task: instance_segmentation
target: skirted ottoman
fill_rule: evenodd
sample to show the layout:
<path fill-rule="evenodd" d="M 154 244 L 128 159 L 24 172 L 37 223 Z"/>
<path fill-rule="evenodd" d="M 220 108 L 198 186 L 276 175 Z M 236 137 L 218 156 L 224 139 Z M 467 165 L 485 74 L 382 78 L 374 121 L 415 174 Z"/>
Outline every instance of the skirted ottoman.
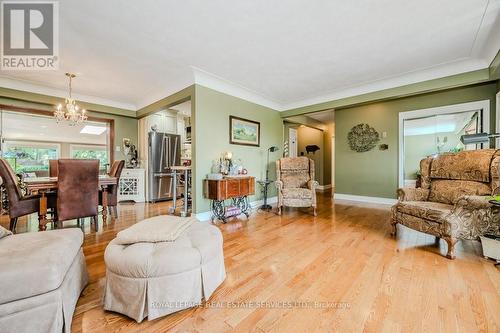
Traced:
<path fill-rule="evenodd" d="M 104 301 L 104 309 L 124 314 L 140 322 L 146 317 L 150 320 L 200 304 L 203 298 L 207 300 L 226 277 L 224 263 L 222 234 L 218 228 L 210 224 L 196 221 L 192 223 L 173 241 L 139 242 L 128 245 L 120 245 L 118 237 L 110 242 L 105 250 L 106 278 Z M 143 221 L 131 227 L 135 233 L 141 233 L 141 228 L 146 233 L 150 232 L 155 223 L 169 223 L 182 218 L 170 216 L 158 216 Z"/>

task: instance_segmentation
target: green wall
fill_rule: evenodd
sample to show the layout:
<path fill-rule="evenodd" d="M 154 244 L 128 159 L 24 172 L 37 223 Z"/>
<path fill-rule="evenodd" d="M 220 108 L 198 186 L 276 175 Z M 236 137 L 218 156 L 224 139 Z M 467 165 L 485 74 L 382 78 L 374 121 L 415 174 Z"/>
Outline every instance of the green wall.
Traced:
<path fill-rule="evenodd" d="M 490 120 L 492 130 L 494 130 L 495 120 L 495 95 L 497 91 L 497 82 L 482 84 L 404 98 L 354 107 L 337 109 L 335 115 L 336 146 L 335 153 L 335 179 L 336 193 L 379 197 L 394 198 L 398 183 L 398 113 L 407 111 L 482 100 L 489 99 L 491 114 Z M 350 129 L 360 123 L 367 123 L 373 127 L 380 133 L 386 131 L 388 138 L 381 139 L 380 143 L 385 143 L 389 145 L 389 150 L 381 151 L 376 148 L 366 153 L 358 153 L 350 150 L 347 140 L 347 135 Z"/>
<path fill-rule="evenodd" d="M 203 199 L 203 179 L 211 172 L 212 162 L 220 157 L 223 152 L 231 150 L 234 158 L 242 160 L 250 175 L 256 177 L 256 181 L 265 178 L 267 148 L 274 145 L 279 147 L 280 151 L 270 154 L 270 178 L 275 180 L 275 172 L 274 161 L 282 156 L 283 122 L 278 111 L 249 102 L 196 84 L 195 91 L 195 121 L 194 141 L 196 145 L 196 149 L 193 153 L 195 157 L 194 187 L 195 203 L 195 213 L 210 211 L 209 200 Z M 261 128 L 260 147 L 254 147 L 229 144 L 229 115 L 236 116 L 260 122 Z M 260 188 L 256 184 L 256 195 L 250 198 L 251 202 L 261 198 Z M 270 197 L 276 195 L 275 189 L 271 187 Z"/>
<path fill-rule="evenodd" d="M 114 119 L 115 137 L 114 146 L 120 146 L 121 148 L 122 138 L 130 138 L 137 147 L 138 139 L 138 121 L 134 118 L 113 114 L 89 111 L 88 114 L 98 118 Z M 8 98 L 0 96 L 0 104 L 3 104 L 49 111 L 53 111 L 54 107 L 50 105 Z M 123 159 L 125 158 L 122 152 L 115 152 L 115 159 Z M 111 148 L 115 151 L 115 147 Z"/>

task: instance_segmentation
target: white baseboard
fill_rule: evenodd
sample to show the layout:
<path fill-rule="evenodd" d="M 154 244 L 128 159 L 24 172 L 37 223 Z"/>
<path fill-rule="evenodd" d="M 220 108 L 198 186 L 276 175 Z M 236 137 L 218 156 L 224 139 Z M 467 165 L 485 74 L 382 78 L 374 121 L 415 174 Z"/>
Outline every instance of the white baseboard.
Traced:
<path fill-rule="evenodd" d="M 207 212 L 196 213 L 196 218 L 200 221 L 208 221 L 211 219 L 212 215 L 211 211 L 207 211 Z M 262 200 L 257 200 L 249 203 L 252 210 L 259 207 L 259 206 L 263 205 L 264 201 Z M 267 199 L 267 203 L 273 206 L 278 200 L 277 196 L 272 196 L 274 197 L 270 197 Z"/>
<path fill-rule="evenodd" d="M 316 190 L 321 192 L 324 191 L 328 190 L 332 188 L 332 185 L 330 184 L 326 184 L 328 185 L 320 185 L 316 186 Z"/>
<path fill-rule="evenodd" d="M 396 203 L 397 201 L 396 199 L 379 197 L 362 196 L 356 195 L 347 194 L 335 193 L 334 195 L 334 199 L 352 201 L 361 202 L 372 203 L 388 205 L 392 205 Z"/>

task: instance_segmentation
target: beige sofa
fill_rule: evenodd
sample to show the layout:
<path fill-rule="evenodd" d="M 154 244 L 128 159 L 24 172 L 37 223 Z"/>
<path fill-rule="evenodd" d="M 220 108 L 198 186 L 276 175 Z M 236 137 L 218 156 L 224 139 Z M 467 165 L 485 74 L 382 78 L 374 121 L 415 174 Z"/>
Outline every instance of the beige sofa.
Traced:
<path fill-rule="evenodd" d="M 276 168 L 277 178 L 276 185 L 278 192 L 278 214 L 281 214 L 282 206 L 295 207 L 312 207 L 314 215 L 316 216 L 316 188 L 319 184 L 315 179 L 315 168 L 314 161 L 306 157 L 296 157 L 282 158 L 276 161 Z"/>
<path fill-rule="evenodd" d="M 401 224 L 410 228 L 444 239 L 448 245 L 447 258 L 455 259 L 454 246 L 459 239 L 474 240 L 485 233 L 491 233 L 498 234 L 500 227 L 500 210 L 489 203 L 492 194 L 496 194 L 500 188 L 500 151 L 489 149 L 484 150 L 465 151 L 454 154 L 449 153 L 426 158 L 420 162 L 421 180 L 421 188 L 402 188 L 398 190 L 398 201 L 392 208 L 392 219 L 393 235 L 397 230 L 396 225 Z"/>
<path fill-rule="evenodd" d="M 7 236 L 0 239 L 0 332 L 30 333 L 35 332 L 70 332 L 73 313 L 80 294 L 87 283 L 87 270 L 82 249 L 83 237 L 82 231 L 77 228 L 72 228 L 42 232 L 25 233 Z"/>

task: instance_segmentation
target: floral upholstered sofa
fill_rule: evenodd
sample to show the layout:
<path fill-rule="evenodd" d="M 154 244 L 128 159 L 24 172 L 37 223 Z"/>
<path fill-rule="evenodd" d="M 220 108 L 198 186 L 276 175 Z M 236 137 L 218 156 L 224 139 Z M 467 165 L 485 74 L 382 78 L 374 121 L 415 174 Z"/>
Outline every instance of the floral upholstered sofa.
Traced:
<path fill-rule="evenodd" d="M 398 201 L 392 208 L 392 219 L 393 235 L 396 234 L 398 223 L 418 231 L 430 234 L 443 239 L 447 242 L 448 246 L 447 258 L 455 259 L 454 246 L 459 239 L 474 240 L 485 233 L 491 233 L 498 234 L 500 227 L 500 210 L 489 203 L 492 194 L 500 193 L 500 150 L 485 149 L 454 153 L 448 153 L 426 158 L 420 161 L 421 183 L 421 188 L 401 188 L 397 191 Z"/>
<path fill-rule="evenodd" d="M 316 216 L 316 189 L 318 183 L 315 179 L 315 168 L 314 161 L 306 157 L 303 156 L 299 157 L 292 157 L 282 158 L 276 161 L 276 168 L 277 178 L 276 185 L 278 192 L 278 214 L 281 216 L 282 206 L 295 207 L 312 207 L 314 215 Z"/>

